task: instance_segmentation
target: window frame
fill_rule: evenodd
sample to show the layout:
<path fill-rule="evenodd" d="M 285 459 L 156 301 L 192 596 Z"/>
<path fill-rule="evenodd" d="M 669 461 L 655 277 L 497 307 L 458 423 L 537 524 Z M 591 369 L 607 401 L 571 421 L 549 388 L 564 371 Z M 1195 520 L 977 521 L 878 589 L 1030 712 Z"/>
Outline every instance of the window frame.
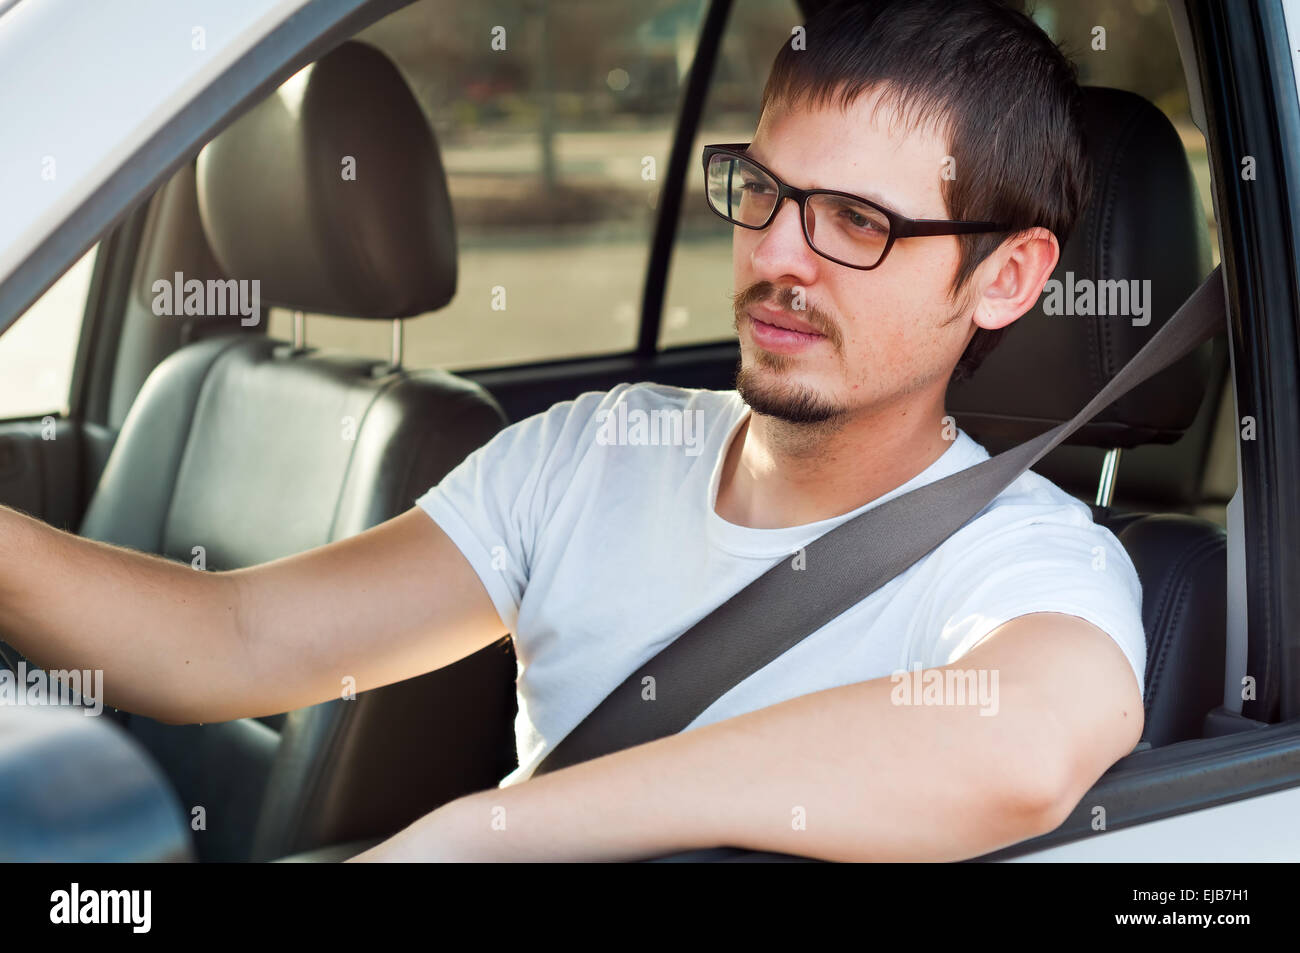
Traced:
<path fill-rule="evenodd" d="M 1300 486 L 1300 409 L 1292 399 L 1300 385 L 1300 264 L 1295 253 L 1300 241 L 1300 109 L 1282 0 L 1260 0 L 1259 4 L 1221 6 L 1208 0 L 1189 0 L 1188 11 L 1202 53 L 1197 57 L 1204 96 L 1212 174 L 1228 294 L 1237 414 L 1257 418 L 1256 440 L 1237 442 L 1242 476 L 1249 640 L 1268 645 L 1260 696 L 1276 696 L 1277 715 L 1284 721 L 1300 718 L 1300 631 L 1287 622 L 1300 616 L 1300 555 L 1290 543 L 1300 531 L 1300 498 L 1287 490 Z M 1238 161 L 1248 154 L 1256 157 L 1262 170 L 1253 181 L 1243 181 Z"/>
<path fill-rule="evenodd" d="M 641 322 L 634 357 L 649 360 L 662 351 L 659 343 L 670 267 L 691 165 L 695 160 L 694 143 L 702 121 L 704 110 L 734 0 L 710 0 L 698 37 L 674 132 L 667 174 L 659 200 L 642 295 Z M 805 10 L 804 0 L 794 0 L 801 10 Z"/>

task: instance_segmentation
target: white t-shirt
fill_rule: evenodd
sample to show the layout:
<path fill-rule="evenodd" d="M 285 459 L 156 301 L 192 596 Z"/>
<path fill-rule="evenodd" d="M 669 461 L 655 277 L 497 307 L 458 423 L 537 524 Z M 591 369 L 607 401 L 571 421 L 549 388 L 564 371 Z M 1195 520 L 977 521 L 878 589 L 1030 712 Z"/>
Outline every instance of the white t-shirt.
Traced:
<path fill-rule="evenodd" d="M 722 460 L 749 409 L 736 393 L 652 384 L 621 384 L 606 392 L 588 392 L 504 429 L 416 501 L 459 547 L 483 582 L 514 642 L 518 661 L 516 738 L 520 766 L 501 782 L 502 787 L 526 779 L 545 754 L 631 673 L 735 592 L 831 528 L 879 503 L 987 459 L 987 451 L 962 431 L 937 461 L 911 480 L 850 513 L 802 526 L 760 530 L 729 523 L 714 512 Z M 686 728 L 695 728 L 823 689 L 954 662 L 994 629 L 1016 616 L 1043 611 L 1070 613 L 1092 623 L 1116 639 L 1142 687 L 1146 653 L 1139 580 L 1131 561 L 1112 532 L 1092 522 L 1090 508 L 1041 476 L 1028 471 L 940 547 L 723 695 Z"/>

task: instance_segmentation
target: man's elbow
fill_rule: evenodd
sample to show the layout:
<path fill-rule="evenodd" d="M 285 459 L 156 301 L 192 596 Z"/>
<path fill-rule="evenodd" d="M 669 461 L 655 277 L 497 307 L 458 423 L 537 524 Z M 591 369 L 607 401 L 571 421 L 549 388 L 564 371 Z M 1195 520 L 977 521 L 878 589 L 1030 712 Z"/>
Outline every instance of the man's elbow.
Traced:
<path fill-rule="evenodd" d="M 990 776 L 998 782 L 990 793 L 991 813 L 997 820 L 997 825 L 1008 842 L 1015 843 L 1050 832 L 1060 825 L 1073 809 L 1081 794 L 1072 778 L 1067 759 L 1060 751 L 1052 751 L 1025 758 L 1021 771 L 990 772 Z"/>
<path fill-rule="evenodd" d="M 998 779 L 1003 813 L 1021 834 L 1019 841 L 1048 833 L 1061 826 L 1084 800 L 1099 778 L 1118 760 L 1131 752 L 1139 741 L 1144 727 L 1143 709 L 1139 702 L 1128 709 L 1135 712 L 1135 717 L 1118 718 L 1097 716 L 1070 723 L 1047 711 L 1022 731 L 1017 750 L 1023 754 L 1013 770 L 988 773 Z"/>
<path fill-rule="evenodd" d="M 1064 742 L 1047 751 L 1041 751 L 1026 761 L 1023 772 L 1008 772 L 1008 777 L 1015 779 L 1002 788 L 1002 804 L 1009 816 L 1009 822 L 1022 833 L 1021 840 L 1051 832 L 1065 822 L 1085 798 L 1097 780 L 1118 757 L 1109 760 L 1103 765 L 1095 764 L 1095 758 L 1083 757 Z"/>

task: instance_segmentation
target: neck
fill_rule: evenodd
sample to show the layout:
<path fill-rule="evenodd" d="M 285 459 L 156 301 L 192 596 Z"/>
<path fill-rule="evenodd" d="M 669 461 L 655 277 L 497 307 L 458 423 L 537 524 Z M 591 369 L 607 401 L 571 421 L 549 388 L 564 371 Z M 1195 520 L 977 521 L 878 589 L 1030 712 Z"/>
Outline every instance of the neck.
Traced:
<path fill-rule="evenodd" d="M 944 413 L 942 395 L 920 410 L 913 394 L 909 404 L 848 415 L 822 425 L 795 425 L 752 411 L 726 451 L 715 507 L 718 515 L 734 524 L 762 529 L 781 528 L 819 521 L 850 512 L 893 490 L 926 469 L 950 447 L 941 423 Z"/>

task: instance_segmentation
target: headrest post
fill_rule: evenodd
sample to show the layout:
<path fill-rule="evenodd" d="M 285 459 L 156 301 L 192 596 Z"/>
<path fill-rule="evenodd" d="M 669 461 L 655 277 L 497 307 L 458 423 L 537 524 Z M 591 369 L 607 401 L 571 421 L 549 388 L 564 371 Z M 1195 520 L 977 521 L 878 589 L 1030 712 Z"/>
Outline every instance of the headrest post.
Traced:
<path fill-rule="evenodd" d="M 392 355 L 391 363 L 393 372 L 401 369 L 403 357 L 404 331 L 404 323 L 402 319 L 398 318 L 393 320 Z"/>
<path fill-rule="evenodd" d="M 1110 507 L 1113 498 L 1118 464 L 1121 453 L 1121 448 L 1112 448 L 1107 451 L 1103 461 L 1095 502 L 1097 506 Z"/>
<path fill-rule="evenodd" d="M 301 352 L 305 347 L 305 315 L 303 311 L 296 309 L 293 313 L 292 344 L 294 352 Z"/>

